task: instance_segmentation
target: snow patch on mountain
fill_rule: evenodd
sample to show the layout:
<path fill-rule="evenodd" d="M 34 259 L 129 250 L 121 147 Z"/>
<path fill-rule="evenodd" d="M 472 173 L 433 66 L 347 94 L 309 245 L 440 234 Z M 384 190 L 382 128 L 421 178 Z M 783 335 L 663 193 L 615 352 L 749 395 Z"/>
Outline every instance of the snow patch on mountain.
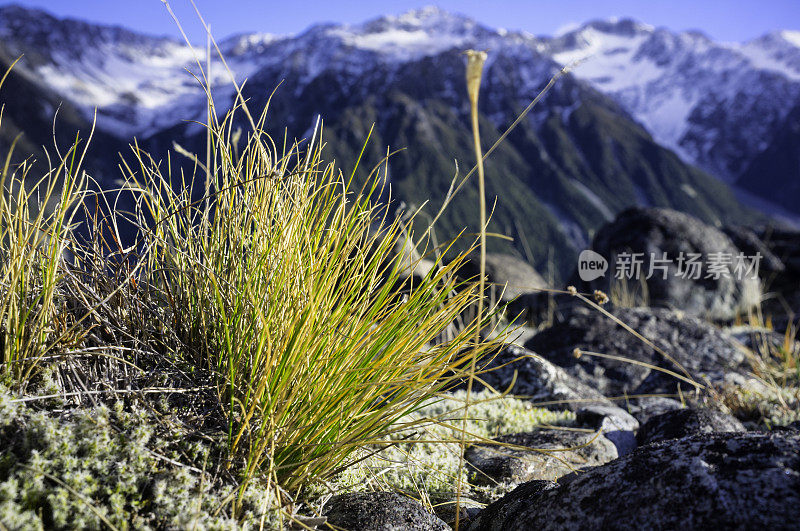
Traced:
<path fill-rule="evenodd" d="M 795 46 L 800 47 L 800 31 L 783 30 L 780 34 L 785 40 Z"/>

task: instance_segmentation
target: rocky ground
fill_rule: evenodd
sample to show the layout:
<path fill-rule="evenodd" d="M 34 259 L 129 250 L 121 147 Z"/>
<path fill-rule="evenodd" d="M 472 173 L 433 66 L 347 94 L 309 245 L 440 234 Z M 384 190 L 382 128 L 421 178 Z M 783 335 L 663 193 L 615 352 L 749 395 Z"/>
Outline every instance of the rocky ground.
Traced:
<path fill-rule="evenodd" d="M 632 209 L 598 231 L 592 248 L 612 262 L 605 277 L 583 283 L 576 272 L 572 280 L 579 292 L 603 291 L 611 296 L 611 303 L 603 307 L 611 316 L 567 294 L 554 294 L 520 287 L 540 288 L 545 281 L 521 259 L 490 254 L 487 271 L 492 282 L 514 288 L 494 293 L 525 326 L 516 330 L 509 344 L 483 361 L 478 388 L 506 390 L 529 403 L 574 414 L 568 428 L 536 426 L 517 432 L 506 430 L 491 443 L 471 445 L 465 453 L 470 485 L 495 488 L 487 497 L 470 493 L 461 507 L 460 528 L 469 530 L 594 529 L 800 528 L 800 345 L 794 340 L 800 302 L 800 232 L 782 228 L 711 227 L 689 216 L 665 209 Z M 329 500 L 322 511 L 329 524 L 355 530 L 414 529 L 448 529 L 456 520 L 452 501 L 433 506 L 438 518 L 410 498 L 387 492 L 339 495 Z M 761 256 L 758 274 L 736 279 L 733 258 L 727 265 L 729 274 L 685 279 L 678 263 L 642 282 L 623 287 L 614 278 L 613 257 L 625 253 L 642 253 L 645 275 L 653 257 L 685 255 Z"/>
<path fill-rule="evenodd" d="M 368 530 L 445 530 L 454 526 L 457 510 L 460 530 L 746 528 L 795 529 L 800 527 L 800 352 L 794 332 L 800 307 L 800 233 L 781 228 L 712 227 L 670 210 L 637 209 L 625 212 L 598 232 L 593 248 L 611 262 L 607 276 L 583 283 L 576 272 L 574 284 L 580 294 L 602 290 L 612 301 L 600 307 L 567 293 L 544 292 L 545 280 L 518 257 L 490 255 L 488 274 L 494 284 L 514 286 L 493 296 L 508 305 L 507 316 L 517 319 L 503 347 L 480 360 L 468 430 L 482 441 L 468 446 L 459 468 L 459 444 L 425 443 L 426 437 L 454 435 L 440 424 L 427 433 L 397 434 L 397 445 L 364 461 L 364 467 L 343 472 L 337 483 L 308 496 L 311 501 L 296 507 L 296 528 Z M 76 500 L 104 492 L 117 512 L 138 504 L 133 528 L 223 528 L 280 525 L 267 516 L 271 493 L 249 485 L 238 519 L 216 509 L 229 493 L 205 480 L 221 442 L 204 440 L 181 423 L 149 422 L 154 412 L 102 407 L 64 416 L 55 402 L 48 412 L 2 390 L 0 398 L 0 469 L 0 523 L 9 528 L 103 527 L 103 521 Z M 758 277 L 683 278 L 678 264 L 638 285 L 622 288 L 614 282 L 614 255 L 642 252 L 646 272 L 651 256 L 723 253 L 733 255 L 762 255 Z M 465 399 L 463 388 L 451 390 L 452 400 L 432 404 L 417 414 L 436 418 Z M 60 474 L 85 478 L 54 498 L 47 486 L 59 485 Z M 456 504 L 455 483 L 460 473 L 464 496 Z M 47 514 L 29 510 L 46 497 Z M 515 397 L 498 398 L 494 390 L 506 391 Z M 169 461 L 193 465 L 168 466 Z"/>

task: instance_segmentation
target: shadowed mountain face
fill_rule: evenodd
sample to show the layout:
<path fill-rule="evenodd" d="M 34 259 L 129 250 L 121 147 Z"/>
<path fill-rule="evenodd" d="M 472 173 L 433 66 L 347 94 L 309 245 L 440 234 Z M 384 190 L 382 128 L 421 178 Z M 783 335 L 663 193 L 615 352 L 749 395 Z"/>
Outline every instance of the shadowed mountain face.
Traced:
<path fill-rule="evenodd" d="M 741 187 L 760 195 L 792 211 L 800 212 L 800 99 L 776 129 L 773 139 L 767 148 L 755 158 L 738 182 Z"/>
<path fill-rule="evenodd" d="M 447 195 L 457 170 L 461 177 L 474 165 L 465 89 L 463 48 L 490 49 L 480 100 L 482 141 L 487 150 L 575 51 L 586 51 L 586 32 L 551 40 L 486 28 L 468 19 L 431 8 L 353 26 L 318 25 L 297 36 L 243 35 L 219 43 L 239 81 L 246 78 L 245 95 L 254 111 L 259 112 L 277 85 L 281 84 L 270 103 L 268 128 L 277 140 L 308 137 L 319 115 L 322 119 L 328 156 L 349 173 L 374 123 L 359 174 L 362 179 L 391 150 L 403 150 L 391 156 L 386 167 L 393 198 L 433 215 Z M 513 238 L 513 247 L 545 273 L 551 260 L 557 277 L 570 273 L 577 251 L 583 249 L 598 226 L 633 205 L 669 207 L 684 211 L 713 224 L 756 219 L 756 215 L 740 204 L 727 185 L 690 165 L 651 137 L 652 121 L 618 92 L 576 69 L 577 76 L 565 75 L 486 162 L 489 201 L 497 199 L 490 230 Z M 98 105 L 98 125 L 103 132 L 101 155 L 89 165 L 104 182 L 117 177 L 113 166 L 126 141 L 134 134 L 159 158 L 176 142 L 201 153 L 205 143 L 200 128 L 183 120 L 205 119 L 202 93 L 184 67 L 193 68 L 190 48 L 167 39 L 147 37 L 119 30 L 48 18 L 61 45 L 53 47 L 53 38 L 27 28 L 45 14 L 0 8 L 0 35 L 9 55 L 30 49 L 37 60 L 23 65 L 28 94 L 47 93 L 40 101 L 65 100 L 74 115 L 73 127 L 86 126 L 90 104 Z M 478 230 L 477 183 L 473 180 L 455 197 L 436 229 L 439 240 Z M 663 32 L 629 22 L 591 26 L 593 39 L 616 39 L 622 48 L 627 39 L 664 39 Z M 214 63 L 212 70 L 218 109 L 233 103 L 232 89 L 220 64 Z M 20 124 L 35 145 L 47 141 L 43 105 L 37 119 Z M 66 37 L 80 27 L 92 45 L 70 53 Z M 642 61 L 651 44 L 629 58 L 632 65 Z M 495 239 L 491 244 L 496 250 L 509 244 Z M 12 100 L 4 88 L 3 102 Z M 674 146 L 686 158 L 679 141 Z M 641 97 L 655 93 L 649 87 Z M 611 73 L 620 76 L 618 64 Z"/>

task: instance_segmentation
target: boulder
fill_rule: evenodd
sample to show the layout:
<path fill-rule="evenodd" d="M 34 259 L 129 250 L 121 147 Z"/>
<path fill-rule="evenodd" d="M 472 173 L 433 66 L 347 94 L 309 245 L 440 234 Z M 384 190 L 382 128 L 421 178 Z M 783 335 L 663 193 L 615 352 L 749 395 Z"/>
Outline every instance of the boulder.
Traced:
<path fill-rule="evenodd" d="M 782 274 L 786 269 L 782 260 L 772 252 L 770 248 L 759 236 L 756 232 L 747 227 L 739 225 L 723 226 L 722 230 L 731 240 L 734 245 L 748 256 L 755 256 L 760 253 L 761 257 L 759 267 L 759 276 L 767 280 L 776 274 Z"/>
<path fill-rule="evenodd" d="M 558 486 L 548 482 L 535 482 L 524 484 L 483 510 L 470 522 L 469 531 L 595 529 L 796 529 L 800 504 L 800 434 L 788 431 L 779 433 L 738 433 L 708 434 L 651 444 L 609 463 L 569 477 Z"/>
<path fill-rule="evenodd" d="M 544 480 L 533 480 L 520 485 L 496 502 L 488 506 L 467 522 L 463 528 L 469 531 L 478 530 L 508 531 L 529 529 L 523 523 L 514 521 L 513 516 L 522 511 L 533 500 L 537 499 L 541 494 L 559 487 L 556 482 Z M 502 516 L 506 511 L 513 517 L 507 519 Z"/>
<path fill-rule="evenodd" d="M 511 301 L 520 296 L 547 287 L 545 280 L 528 262 L 511 254 L 495 253 L 486 253 L 486 273 L 488 281 L 496 286 L 498 295 L 502 294 L 498 299 L 504 302 Z M 470 254 L 468 258 L 459 270 L 459 275 L 466 279 L 478 278 L 480 271 L 480 254 L 475 252 Z"/>
<path fill-rule="evenodd" d="M 465 453 L 465 459 L 471 472 L 471 483 L 478 485 L 493 485 L 499 483 L 519 483 L 535 480 L 554 480 L 577 469 L 606 463 L 618 457 L 617 450 L 611 442 L 600 434 L 569 430 L 544 429 L 531 432 L 501 436 L 495 439 L 498 445 L 482 444 L 469 447 Z M 511 448 L 501 445 L 510 445 L 530 448 L 530 450 Z"/>
<path fill-rule="evenodd" d="M 616 447 L 618 455 L 624 455 L 634 450 L 637 445 L 635 434 L 639 427 L 639 422 L 627 412 L 619 407 L 613 405 L 589 404 L 576 409 L 576 423 L 581 426 L 601 431 L 605 437 Z"/>
<path fill-rule="evenodd" d="M 548 287 L 543 277 L 526 261 L 511 254 L 495 253 L 486 253 L 486 274 L 487 280 L 491 285 L 489 291 L 492 300 L 501 302 L 506 305 L 506 313 L 509 318 L 538 319 L 541 313 L 546 309 L 548 294 L 538 291 Z M 471 253 L 459 270 L 459 276 L 465 279 L 478 279 L 480 274 L 480 253 Z"/>
<path fill-rule="evenodd" d="M 612 222 L 602 227 L 593 239 L 592 250 L 601 255 L 609 262 L 609 268 L 605 275 L 584 284 L 576 277 L 582 291 L 601 290 L 611 295 L 618 291 L 620 283 L 627 282 L 630 289 L 638 289 L 640 281 L 646 284 L 647 305 L 682 310 L 690 314 L 716 320 L 730 320 L 759 303 L 761 299 L 761 285 L 756 275 L 746 275 L 735 269 L 735 259 L 740 251 L 726 234 L 687 214 L 663 208 L 632 208 L 624 211 Z M 636 255 L 641 268 L 640 275 L 624 275 L 622 280 L 615 277 L 626 256 Z M 680 258 L 689 259 L 692 254 L 698 255 L 702 267 L 697 275 Z M 713 263 L 720 264 L 720 271 L 715 274 L 709 266 Z"/>
<path fill-rule="evenodd" d="M 528 341 L 525 346 L 567 371 L 570 375 L 607 396 L 614 396 L 663 393 L 675 393 L 679 384 L 682 390 L 692 389 L 692 385 L 664 372 L 642 365 L 647 364 L 685 376 L 682 367 L 698 382 L 725 383 L 730 373 L 746 373 L 748 367 L 745 354 L 740 344 L 713 326 L 697 318 L 664 309 L 631 308 L 615 310 L 615 317 L 646 338 L 676 361 L 680 367 L 606 315 L 594 310 L 575 311 L 567 320 L 541 332 Z M 595 356 L 591 352 L 625 358 L 621 360 Z M 577 357 L 576 348 L 586 352 Z"/>
<path fill-rule="evenodd" d="M 443 521 L 429 512 L 418 502 L 405 496 L 391 492 L 369 492 L 367 493 L 352 493 L 335 496 L 328 502 L 324 514 L 327 519 L 328 529 L 345 529 L 349 531 L 394 531 L 398 530 L 421 531 L 449 531 L 449 526 Z"/>
<path fill-rule="evenodd" d="M 643 424 L 652 417 L 670 411 L 683 408 L 683 405 L 678 401 L 673 399 L 662 397 L 644 397 L 635 399 L 629 401 L 628 410 L 631 415 L 641 424 Z"/>
<path fill-rule="evenodd" d="M 755 232 L 758 237 L 775 256 L 784 264 L 786 273 L 795 278 L 800 276 L 800 230 L 795 228 L 774 226 L 767 226 Z"/>
<path fill-rule="evenodd" d="M 774 327 L 779 330 L 785 330 L 787 326 L 795 322 L 800 314 L 800 230 L 793 228 L 769 226 L 755 232 L 765 245 L 782 263 L 785 269 L 773 272 L 767 271 L 764 277 L 768 293 L 762 305 L 762 313 L 773 321 Z"/>
<path fill-rule="evenodd" d="M 506 391 L 513 381 L 509 394 L 523 398 L 543 407 L 559 410 L 568 409 L 575 410 L 589 403 L 602 404 L 612 406 L 613 404 L 594 388 L 578 380 L 559 367 L 548 361 L 535 353 L 510 343 L 498 351 L 487 355 L 477 363 L 480 379 L 497 390 Z M 484 388 L 481 382 L 476 380 L 472 389 L 478 391 Z"/>
<path fill-rule="evenodd" d="M 484 508 L 485 504 L 473 499 L 464 496 L 462 495 L 459 499 L 456 493 L 450 493 L 446 494 L 438 493 L 429 493 L 431 504 L 436 515 L 450 526 L 455 527 L 456 511 L 458 507 L 459 515 L 459 523 L 462 524 L 475 516 Z"/>
<path fill-rule="evenodd" d="M 745 432 L 746 428 L 739 420 L 732 416 L 721 412 L 705 408 L 689 408 L 669 411 L 653 417 L 642 425 L 637 435 L 638 444 L 643 445 L 650 443 L 708 433 L 736 433 Z"/>

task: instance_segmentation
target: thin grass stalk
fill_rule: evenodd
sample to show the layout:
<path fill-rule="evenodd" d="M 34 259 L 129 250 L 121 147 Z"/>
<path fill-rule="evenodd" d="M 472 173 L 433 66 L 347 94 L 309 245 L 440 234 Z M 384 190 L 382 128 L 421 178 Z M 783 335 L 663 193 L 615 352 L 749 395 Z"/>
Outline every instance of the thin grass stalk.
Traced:
<path fill-rule="evenodd" d="M 486 236 L 487 232 L 485 186 L 483 160 L 480 142 L 479 125 L 478 102 L 483 66 L 487 56 L 486 52 L 466 50 L 467 60 L 466 79 L 471 111 L 471 120 L 475 153 L 477 161 L 479 181 L 480 239 L 480 261 L 478 285 L 477 315 L 475 321 L 480 324 L 483 318 L 483 310 L 485 294 Z M 476 356 L 474 351 L 470 363 L 465 404 L 460 442 L 459 471 L 463 470 L 466 442 L 466 426 L 476 366 Z M 462 489 L 461 475 L 459 472 L 456 488 L 456 515 L 455 526 L 457 530 L 460 522 L 460 501 Z M 475 330 L 474 344 L 478 345 L 481 341 L 481 326 L 478 325 Z"/>

